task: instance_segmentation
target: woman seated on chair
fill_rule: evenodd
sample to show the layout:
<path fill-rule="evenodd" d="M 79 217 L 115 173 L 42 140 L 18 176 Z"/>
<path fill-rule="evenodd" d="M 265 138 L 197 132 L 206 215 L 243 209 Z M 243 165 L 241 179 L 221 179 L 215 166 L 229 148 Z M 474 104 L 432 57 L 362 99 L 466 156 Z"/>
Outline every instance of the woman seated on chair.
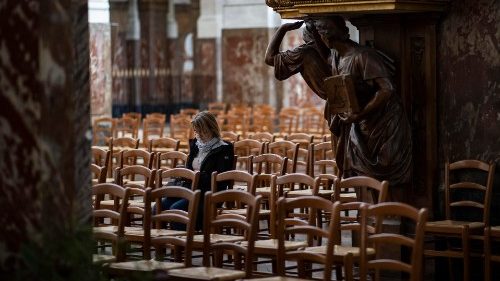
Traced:
<path fill-rule="evenodd" d="M 186 168 L 196 171 L 200 171 L 200 176 L 197 189 L 201 190 L 201 196 L 197 215 L 196 230 L 201 230 L 203 222 L 204 196 L 205 192 L 211 190 L 211 174 L 215 171 L 219 173 L 234 169 L 234 149 L 232 144 L 221 139 L 220 130 L 215 115 L 207 111 L 203 111 L 195 115 L 191 122 L 193 130 L 195 134 L 195 139 L 190 139 L 190 152 L 187 159 Z M 174 198 L 162 199 L 162 210 L 175 209 L 179 209 L 187 211 L 188 207 L 188 201 L 184 199 Z M 219 191 L 227 189 L 227 184 L 221 182 L 217 188 Z"/>

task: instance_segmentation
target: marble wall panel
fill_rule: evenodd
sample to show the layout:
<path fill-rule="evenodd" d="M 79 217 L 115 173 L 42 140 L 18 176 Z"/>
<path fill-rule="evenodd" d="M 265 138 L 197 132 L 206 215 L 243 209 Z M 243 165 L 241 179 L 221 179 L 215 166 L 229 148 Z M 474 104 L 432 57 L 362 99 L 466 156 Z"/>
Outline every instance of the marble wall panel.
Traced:
<path fill-rule="evenodd" d="M 195 63 L 196 72 L 195 70 L 194 91 L 197 93 L 194 98 L 194 102 L 200 105 L 201 108 L 208 108 L 208 103 L 216 101 L 216 44 L 215 39 L 197 39 Z"/>
<path fill-rule="evenodd" d="M 222 87 L 223 93 L 223 100 L 232 103 L 243 103 L 252 104 L 267 103 L 269 99 L 269 86 L 268 67 L 264 62 L 265 51 L 267 46 L 269 29 L 265 28 L 254 28 L 250 29 L 226 29 L 222 31 L 222 75 L 223 83 Z"/>
<path fill-rule="evenodd" d="M 0 7 L 0 54 L 0 82 L 2 90 L 0 97 L 0 178 L 0 225 L 0 280 L 76 280 L 77 276 L 85 276 L 89 281 L 96 278 L 90 269 L 92 245 L 90 227 L 90 112 L 88 16 L 87 1 L 56 0 L 52 1 L 4 1 Z"/>
<path fill-rule="evenodd" d="M 452 1 L 450 9 L 439 30 L 438 61 L 438 82 L 439 141 L 440 169 L 447 159 L 454 161 L 462 159 L 479 159 L 485 161 L 495 161 L 497 165 L 497 172 L 495 177 L 493 202 L 491 207 L 492 224 L 500 224 L 500 191 L 500 172 L 498 166 L 500 162 L 500 37 L 499 29 L 500 5 L 498 1 L 481 0 L 475 1 L 458 0 Z"/>
<path fill-rule="evenodd" d="M 91 99 L 91 108 L 92 116 L 111 116 L 112 99 L 111 94 L 111 84 L 112 80 L 111 63 L 111 31 L 109 23 L 90 23 L 89 28 L 90 40 L 89 38 L 90 50 Z"/>
<path fill-rule="evenodd" d="M 452 3 L 450 12 L 443 22 L 439 35 L 442 39 L 439 46 L 439 71 L 441 99 L 440 104 L 441 111 L 440 120 L 443 153 L 452 160 L 466 158 L 474 158 L 490 160 L 500 157 L 500 130 L 499 126 L 500 118 L 500 51 L 499 46 L 500 38 L 499 31 L 500 4 L 496 1 L 481 0 L 473 1 L 457 0 Z"/>

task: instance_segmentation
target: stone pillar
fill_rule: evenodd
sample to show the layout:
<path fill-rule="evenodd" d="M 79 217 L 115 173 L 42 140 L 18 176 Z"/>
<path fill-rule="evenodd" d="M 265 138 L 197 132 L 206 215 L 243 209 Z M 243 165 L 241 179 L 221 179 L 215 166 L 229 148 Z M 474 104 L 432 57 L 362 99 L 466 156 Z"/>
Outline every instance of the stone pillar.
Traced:
<path fill-rule="evenodd" d="M 216 86 L 217 80 L 216 61 L 217 57 L 216 46 L 218 36 L 220 39 L 220 27 L 218 23 L 216 12 L 216 5 L 215 0 L 200 1 L 200 16 L 197 22 L 197 37 L 195 41 L 196 51 L 195 49 L 194 68 L 194 103 L 200 105 L 200 108 L 207 108 L 209 103 L 217 100 Z"/>
<path fill-rule="evenodd" d="M 89 58 L 88 8 L 86 0 L 23 1 L 9 0 L 0 4 L 0 46 L 1 51 L 0 68 L 1 85 L 0 104 L 0 187 L 0 222 L 2 226 L 0 232 L 0 280 L 71 280 L 83 276 L 90 280 L 96 279 L 90 269 L 92 245 L 91 239 L 90 154 L 90 142 L 91 138 L 90 121 Z"/>
<path fill-rule="evenodd" d="M 109 5 L 108 0 L 89 0 L 89 29 L 90 37 L 89 41 L 90 47 L 90 68 L 91 108 L 91 113 L 92 117 L 111 116 L 112 102 L 111 88 L 112 76 L 111 61 L 112 63 L 111 52 L 111 28 L 109 20 Z"/>

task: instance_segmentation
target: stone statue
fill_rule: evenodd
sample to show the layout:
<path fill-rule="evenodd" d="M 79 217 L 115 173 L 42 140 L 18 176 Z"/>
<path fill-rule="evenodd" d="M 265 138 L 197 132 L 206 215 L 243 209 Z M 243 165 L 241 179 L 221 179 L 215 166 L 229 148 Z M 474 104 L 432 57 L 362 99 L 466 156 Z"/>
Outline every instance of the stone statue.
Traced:
<path fill-rule="evenodd" d="M 328 108 L 325 112 L 332 133 L 338 137 L 337 154 L 337 163 L 344 177 L 359 175 L 371 176 L 379 180 L 388 180 L 391 186 L 403 185 L 410 182 L 412 157 L 411 129 L 399 97 L 395 92 L 390 73 L 384 60 L 375 49 L 361 46 L 349 39 L 348 29 L 344 19 L 338 16 L 321 17 L 315 21 L 316 28 L 324 43 L 332 50 L 331 63 L 333 75 L 351 75 L 354 83 L 355 92 L 360 109 L 358 113 L 344 114 L 329 114 Z"/>
<path fill-rule="evenodd" d="M 321 98 L 328 99 L 324 79 L 332 75 L 351 75 L 360 111 L 356 113 L 346 114 L 331 114 L 327 102 L 325 108 L 325 115 L 333 135 L 337 138 L 336 157 L 341 176 L 346 177 L 361 175 L 371 176 L 379 180 L 388 180 L 391 186 L 404 185 L 410 181 L 412 157 L 411 130 L 398 95 L 394 89 L 387 63 L 375 49 L 360 46 L 350 39 L 344 18 L 337 16 L 330 16 L 306 21 L 305 38 L 306 43 L 294 49 L 280 52 L 279 47 L 286 32 L 299 28 L 304 22 L 287 23 L 278 28 L 266 51 L 266 63 L 275 67 L 275 75 L 278 80 L 283 80 L 297 73 L 301 73 L 308 86 Z"/>

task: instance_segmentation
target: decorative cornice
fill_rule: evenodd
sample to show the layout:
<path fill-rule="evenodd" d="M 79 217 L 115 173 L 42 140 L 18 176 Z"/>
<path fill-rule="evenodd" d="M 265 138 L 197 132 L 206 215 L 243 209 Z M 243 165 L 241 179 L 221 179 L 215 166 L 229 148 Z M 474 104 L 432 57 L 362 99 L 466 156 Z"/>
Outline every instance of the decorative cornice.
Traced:
<path fill-rule="evenodd" d="M 282 18 L 300 18 L 311 15 L 332 14 L 343 14 L 347 15 L 366 14 L 382 14 L 405 13 L 438 12 L 443 12 L 448 8 L 449 0 L 266 0 L 266 4 L 280 14 Z"/>

